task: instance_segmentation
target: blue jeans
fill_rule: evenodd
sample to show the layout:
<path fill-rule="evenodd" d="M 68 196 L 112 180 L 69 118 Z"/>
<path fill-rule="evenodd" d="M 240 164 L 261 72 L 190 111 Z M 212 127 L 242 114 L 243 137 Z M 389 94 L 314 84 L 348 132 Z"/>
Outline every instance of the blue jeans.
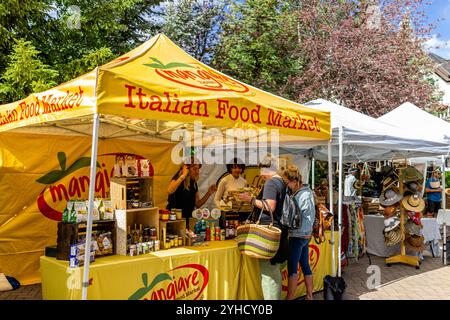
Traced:
<path fill-rule="evenodd" d="M 301 269 L 304 276 L 313 275 L 309 265 L 309 249 L 308 244 L 309 246 L 310 239 L 303 238 L 289 237 L 289 246 L 288 269 L 288 273 L 289 277 L 297 275 L 298 265 L 300 262 Z"/>

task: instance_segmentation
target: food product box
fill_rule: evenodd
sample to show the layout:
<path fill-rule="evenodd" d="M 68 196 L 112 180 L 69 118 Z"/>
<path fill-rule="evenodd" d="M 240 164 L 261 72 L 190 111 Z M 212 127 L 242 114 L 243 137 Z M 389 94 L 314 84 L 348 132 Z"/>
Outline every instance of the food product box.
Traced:
<path fill-rule="evenodd" d="M 138 171 L 137 160 L 132 156 L 127 156 L 125 160 L 125 166 L 126 170 L 125 172 L 125 176 L 130 177 L 134 177 L 138 176 Z"/>

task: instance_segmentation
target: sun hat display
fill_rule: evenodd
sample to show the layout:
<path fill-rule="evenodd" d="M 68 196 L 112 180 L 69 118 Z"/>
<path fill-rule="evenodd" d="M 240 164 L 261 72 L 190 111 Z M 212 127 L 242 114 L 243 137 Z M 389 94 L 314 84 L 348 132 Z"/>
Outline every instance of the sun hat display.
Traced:
<path fill-rule="evenodd" d="M 399 218 L 394 216 L 395 217 L 391 217 L 384 220 L 384 226 L 385 224 L 384 232 L 388 232 L 397 228 L 400 226 L 400 220 Z"/>
<path fill-rule="evenodd" d="M 398 180 L 391 178 L 393 177 L 388 177 L 383 180 L 383 190 L 392 189 L 390 188 L 395 189 L 393 188 L 394 186 L 397 190 L 396 185 L 398 182 Z"/>
<path fill-rule="evenodd" d="M 420 216 L 421 218 L 421 213 L 419 212 L 413 212 L 409 211 L 407 212 L 408 218 L 409 220 L 418 225 L 421 225 Z"/>
<path fill-rule="evenodd" d="M 419 192 L 419 188 L 420 188 L 418 183 L 414 182 L 410 182 L 406 184 L 405 185 L 406 189 L 414 193 Z"/>
<path fill-rule="evenodd" d="M 407 234 L 413 235 L 420 236 L 420 233 L 421 227 L 410 220 L 405 223 L 405 230 Z"/>
<path fill-rule="evenodd" d="M 385 177 L 396 177 L 397 175 L 394 168 L 391 166 L 383 166 L 381 170 L 381 174 Z"/>
<path fill-rule="evenodd" d="M 385 219 L 389 218 L 395 215 L 398 211 L 398 207 L 394 205 L 395 206 L 388 206 L 384 208 L 384 215 Z"/>
<path fill-rule="evenodd" d="M 407 196 L 402 199 L 402 203 L 405 208 L 406 209 L 410 211 L 417 212 L 421 212 L 423 211 L 425 207 L 425 203 L 423 199 L 421 197 L 419 193 L 416 193 L 411 195 Z"/>
<path fill-rule="evenodd" d="M 402 199 L 402 195 L 401 195 L 397 192 L 391 188 L 391 189 L 384 190 L 381 194 L 379 198 L 379 201 L 382 206 L 391 206 L 395 204 L 401 200 Z"/>
<path fill-rule="evenodd" d="M 384 233 L 384 238 L 385 236 L 384 242 L 387 247 L 395 246 L 397 244 L 402 241 L 402 234 L 400 229 L 397 229 L 387 232 Z"/>
<path fill-rule="evenodd" d="M 423 251 L 425 247 L 424 242 L 424 236 L 411 235 L 407 234 L 406 236 L 405 243 L 407 248 L 414 251 L 419 252 Z"/>
<path fill-rule="evenodd" d="M 404 182 L 411 182 L 421 180 L 423 180 L 423 176 L 416 168 L 412 167 L 408 167 L 404 169 L 403 169 L 400 174 L 400 179 Z"/>

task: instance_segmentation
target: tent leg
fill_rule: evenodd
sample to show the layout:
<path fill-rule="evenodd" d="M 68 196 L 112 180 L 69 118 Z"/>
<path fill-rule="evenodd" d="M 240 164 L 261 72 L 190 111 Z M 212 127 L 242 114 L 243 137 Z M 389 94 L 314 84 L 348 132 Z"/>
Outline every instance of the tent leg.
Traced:
<path fill-rule="evenodd" d="M 332 170 L 333 172 L 332 161 L 332 156 L 331 141 L 329 141 L 328 144 L 328 165 L 329 195 L 328 197 L 329 201 L 329 209 L 331 213 L 333 216 L 333 223 L 331 227 L 331 242 L 332 250 L 331 254 L 332 258 L 332 276 L 335 277 L 336 275 L 336 268 L 335 245 L 335 237 L 334 226 L 336 222 L 335 219 L 333 204 L 334 204 L 333 197 L 333 175 Z"/>
<path fill-rule="evenodd" d="M 93 129 L 92 141 L 91 160 L 90 171 L 89 194 L 89 203 L 87 221 L 86 240 L 85 245 L 84 268 L 82 286 L 82 300 L 87 300 L 87 294 L 89 283 L 90 250 L 91 239 L 92 233 L 92 224 L 93 214 L 92 216 L 94 201 L 95 182 L 98 145 L 99 115 L 96 113 L 94 114 Z"/>
<path fill-rule="evenodd" d="M 445 188 L 446 184 L 445 177 L 445 157 L 443 154 L 441 157 L 442 164 L 441 165 L 442 176 L 441 183 L 442 183 L 441 187 L 442 191 L 441 198 L 441 207 L 443 210 L 447 209 L 446 208 L 446 197 Z M 446 250 L 447 240 L 446 225 L 446 221 L 445 217 L 444 217 L 443 230 L 443 238 L 444 236 L 443 243 L 443 259 L 444 265 L 447 265 L 447 254 Z M 443 214 L 445 215 L 445 210 Z"/>
<path fill-rule="evenodd" d="M 312 167 L 311 172 L 312 175 L 311 180 L 311 189 L 314 190 L 315 184 L 315 159 L 316 158 L 312 157 L 311 164 L 311 169 Z"/>
<path fill-rule="evenodd" d="M 343 180 L 343 152 L 343 131 L 342 127 L 339 127 L 339 162 L 338 160 L 339 166 L 339 175 L 338 179 L 339 183 L 338 189 L 339 194 L 338 203 L 338 240 L 338 277 L 341 277 L 341 250 L 342 245 L 341 241 L 342 235 L 342 208 L 343 198 L 342 200 L 343 192 L 342 188 Z"/>

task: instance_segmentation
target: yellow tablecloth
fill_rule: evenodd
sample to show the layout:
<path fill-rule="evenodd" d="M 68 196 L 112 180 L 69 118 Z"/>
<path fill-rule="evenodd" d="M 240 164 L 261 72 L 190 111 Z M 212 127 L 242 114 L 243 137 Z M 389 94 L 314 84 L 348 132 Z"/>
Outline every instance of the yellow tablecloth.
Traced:
<path fill-rule="evenodd" d="M 90 285 L 88 291 L 88 299 L 187 299 L 230 300 L 235 299 L 250 300 L 263 298 L 260 282 L 260 277 L 258 260 L 241 255 L 234 240 L 208 242 L 206 246 L 176 248 L 133 257 L 123 256 L 111 256 L 99 258 L 90 265 Z M 42 277 L 43 299 L 81 299 L 81 287 L 83 268 L 69 268 L 67 261 L 63 261 L 43 256 L 40 260 Z M 331 273 L 331 246 L 328 241 L 317 246 L 312 239 L 310 246 L 310 261 L 314 276 L 314 291 L 322 290 L 323 276 Z M 286 265 L 282 265 L 283 283 L 283 297 L 287 294 L 287 274 Z M 302 276 L 300 277 L 297 293 L 297 297 L 306 294 Z"/>

